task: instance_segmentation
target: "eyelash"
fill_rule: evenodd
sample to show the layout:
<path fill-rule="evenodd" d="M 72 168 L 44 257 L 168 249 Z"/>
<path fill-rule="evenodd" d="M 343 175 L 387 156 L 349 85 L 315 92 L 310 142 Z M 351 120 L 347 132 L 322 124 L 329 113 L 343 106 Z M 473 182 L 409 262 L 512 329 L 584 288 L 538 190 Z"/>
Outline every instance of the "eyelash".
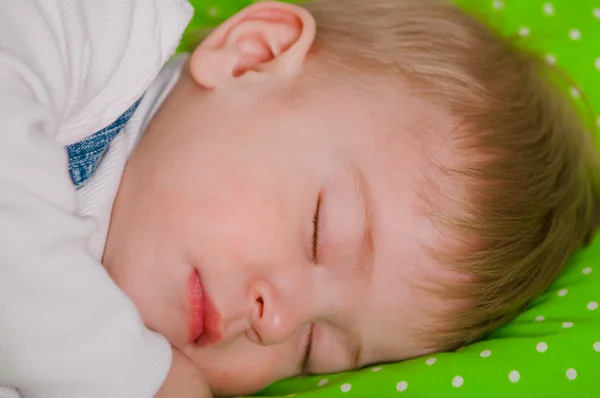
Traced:
<path fill-rule="evenodd" d="M 317 262 L 317 258 L 319 245 L 319 221 L 321 202 L 321 195 L 319 194 L 316 204 L 316 208 L 313 217 L 313 224 L 312 247 L 312 262 L 315 263 Z"/>
<path fill-rule="evenodd" d="M 314 328 L 314 324 L 310 325 L 309 333 L 305 350 L 305 354 L 302 363 L 301 371 L 302 375 L 307 375 L 310 361 L 310 354 L 312 350 L 313 334 Z"/>

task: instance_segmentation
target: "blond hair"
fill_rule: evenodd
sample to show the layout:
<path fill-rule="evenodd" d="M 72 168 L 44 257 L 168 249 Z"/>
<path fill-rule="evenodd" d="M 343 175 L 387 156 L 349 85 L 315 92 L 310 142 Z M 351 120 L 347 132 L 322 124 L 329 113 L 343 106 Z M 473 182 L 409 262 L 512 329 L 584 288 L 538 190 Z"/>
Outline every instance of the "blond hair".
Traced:
<path fill-rule="evenodd" d="M 455 188 L 450 192 L 444 187 L 428 184 L 422 196 L 428 198 L 427 215 L 441 231 L 454 237 L 443 241 L 442 247 L 430 248 L 434 258 L 448 268 L 468 277 L 468 282 L 442 285 L 438 291 L 444 298 L 468 303 L 465 309 L 456 313 L 437 314 L 449 325 L 432 341 L 439 349 L 447 350 L 473 342 L 513 318 L 533 298 L 548 288 L 575 249 L 590 241 L 600 222 L 600 197 L 599 166 L 590 133 L 563 95 L 552 82 L 553 70 L 535 56 L 519 48 L 515 40 L 501 37 L 484 24 L 443 0 L 319 0 L 303 4 L 317 19 L 318 32 L 313 51 L 327 63 L 359 74 L 370 69 L 390 72 L 402 77 L 415 93 L 443 108 L 457 120 L 450 145 L 461 154 L 461 163 L 454 166 L 435 161 L 437 171 Z M 441 212 L 442 198 L 454 202 L 456 211 Z"/>

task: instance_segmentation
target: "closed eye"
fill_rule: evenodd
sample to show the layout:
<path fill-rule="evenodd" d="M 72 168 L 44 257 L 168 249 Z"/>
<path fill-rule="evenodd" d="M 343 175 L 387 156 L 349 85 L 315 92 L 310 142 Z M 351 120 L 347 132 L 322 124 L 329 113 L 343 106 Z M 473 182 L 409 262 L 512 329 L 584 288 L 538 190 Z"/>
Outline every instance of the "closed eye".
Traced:
<path fill-rule="evenodd" d="M 306 344 L 304 358 L 303 357 L 302 365 L 301 369 L 302 375 L 307 375 L 309 372 L 310 355 L 311 353 L 313 340 L 314 324 L 311 324 L 310 327 L 308 334 L 307 342 Z"/>
<path fill-rule="evenodd" d="M 315 211 L 313 217 L 313 224 L 312 247 L 312 261 L 315 265 L 318 259 L 319 237 L 319 220 L 321 200 L 321 193 L 317 198 Z"/>

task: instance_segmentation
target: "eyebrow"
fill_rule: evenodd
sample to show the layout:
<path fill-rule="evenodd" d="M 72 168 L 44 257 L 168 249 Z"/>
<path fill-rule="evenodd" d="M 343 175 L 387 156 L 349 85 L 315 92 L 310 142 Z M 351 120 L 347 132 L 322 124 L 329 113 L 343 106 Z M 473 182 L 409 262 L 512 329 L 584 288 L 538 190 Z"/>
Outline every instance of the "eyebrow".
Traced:
<path fill-rule="evenodd" d="M 354 182 L 360 220 L 361 226 L 361 231 L 355 249 L 355 271 L 363 281 L 364 283 L 369 284 L 372 278 L 374 259 L 373 212 L 371 193 L 369 185 L 362 171 L 357 166 L 352 166 L 352 174 Z"/>
<path fill-rule="evenodd" d="M 374 248 L 373 219 L 373 211 L 371 191 L 368 182 L 360 169 L 353 165 L 351 168 L 360 215 L 361 223 L 361 231 L 355 249 L 355 271 L 365 284 L 370 284 L 372 278 L 374 263 L 374 256 L 375 252 Z M 351 369 L 355 370 L 359 368 L 362 350 L 362 344 L 358 338 L 356 343 L 351 350 Z"/>

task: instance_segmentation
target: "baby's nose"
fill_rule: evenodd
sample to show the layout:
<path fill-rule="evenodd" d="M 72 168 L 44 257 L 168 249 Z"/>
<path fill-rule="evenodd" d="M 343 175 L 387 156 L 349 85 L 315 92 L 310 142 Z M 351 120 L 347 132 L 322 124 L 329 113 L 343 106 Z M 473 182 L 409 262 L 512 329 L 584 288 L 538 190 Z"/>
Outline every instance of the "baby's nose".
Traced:
<path fill-rule="evenodd" d="M 288 338 L 303 325 L 309 321 L 310 317 L 310 311 L 308 311 L 309 301 L 283 294 L 276 289 L 273 285 L 266 281 L 261 281 L 256 283 L 253 289 L 253 301 L 251 313 L 251 322 L 253 329 L 248 334 L 251 340 L 266 346 L 278 344 L 284 341 Z"/>

